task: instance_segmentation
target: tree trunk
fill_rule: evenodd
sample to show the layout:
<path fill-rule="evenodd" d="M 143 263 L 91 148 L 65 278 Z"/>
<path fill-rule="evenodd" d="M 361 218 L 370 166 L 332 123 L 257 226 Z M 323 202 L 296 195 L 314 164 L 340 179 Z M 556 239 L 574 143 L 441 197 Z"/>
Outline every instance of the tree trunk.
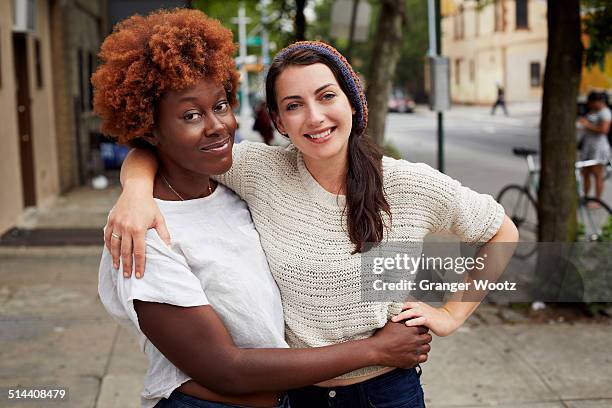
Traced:
<path fill-rule="evenodd" d="M 400 54 L 403 28 L 405 21 L 405 0 L 383 0 L 377 24 L 377 30 L 367 82 L 366 95 L 369 110 L 368 121 L 368 133 L 373 140 L 381 146 L 384 141 L 385 120 L 387 112 L 388 95 L 391 89 L 393 77 Z"/>
<path fill-rule="evenodd" d="M 548 0 L 547 18 L 548 22 L 548 48 L 545 71 L 540 131 L 541 159 L 541 172 L 538 198 L 539 234 L 539 242 L 562 242 L 573 241 L 576 233 L 576 184 L 574 167 L 575 163 L 576 139 L 575 123 L 576 117 L 576 101 L 581 72 L 583 47 L 581 41 L 580 0 Z"/>
<path fill-rule="evenodd" d="M 296 6 L 296 10 L 294 26 L 295 30 L 295 41 L 304 41 L 305 39 L 306 21 L 304 13 L 304 10 L 307 0 L 296 0 L 295 2 Z"/>

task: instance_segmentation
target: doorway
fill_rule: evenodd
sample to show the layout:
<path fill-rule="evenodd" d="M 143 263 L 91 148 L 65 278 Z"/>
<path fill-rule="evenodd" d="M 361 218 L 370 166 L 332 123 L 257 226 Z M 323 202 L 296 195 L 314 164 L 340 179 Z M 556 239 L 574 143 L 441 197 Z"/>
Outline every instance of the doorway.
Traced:
<path fill-rule="evenodd" d="M 13 40 L 14 60 L 17 92 L 16 93 L 18 124 L 18 133 L 20 153 L 23 199 L 25 207 L 36 205 L 35 177 L 33 148 L 31 114 L 31 98 L 29 82 L 29 76 L 27 46 L 27 37 L 22 34 L 13 34 Z"/>

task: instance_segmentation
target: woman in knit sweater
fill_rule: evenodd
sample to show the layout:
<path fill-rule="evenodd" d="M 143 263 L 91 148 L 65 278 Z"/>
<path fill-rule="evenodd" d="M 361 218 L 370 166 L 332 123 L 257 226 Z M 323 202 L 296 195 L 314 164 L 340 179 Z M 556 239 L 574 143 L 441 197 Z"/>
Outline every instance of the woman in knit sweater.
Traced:
<path fill-rule="evenodd" d="M 293 142 L 288 148 L 272 147 L 261 144 L 243 143 L 234 148 L 232 169 L 217 179 L 237 193 L 248 203 L 272 272 L 281 292 L 286 326 L 286 339 L 291 347 L 313 347 L 338 343 L 348 339 L 368 337 L 391 318 L 406 321 L 407 325 L 425 325 L 441 337 L 456 331 L 477 306 L 478 302 L 449 301 L 439 309 L 420 302 L 364 302 L 361 298 L 361 252 L 366 244 L 390 241 L 421 242 L 428 233 L 449 232 L 470 243 L 517 242 L 518 232 L 501 207 L 489 196 L 476 193 L 428 166 L 385 157 L 369 142 L 365 132 L 367 124 L 367 105 L 359 79 L 348 63 L 334 48 L 319 42 L 300 42 L 289 46 L 275 57 L 266 79 L 267 104 L 277 129 Z M 344 406 L 416 407 L 425 405 L 417 370 L 398 370 L 375 366 L 355 371 L 332 380 L 292 392 L 291 407 Z M 133 151 L 121 170 L 125 189 L 106 226 L 122 232 L 123 242 L 111 248 L 116 263 L 122 253 L 125 276 L 129 276 L 132 268 L 132 248 L 136 248 L 136 276 L 143 276 L 142 237 L 147 227 L 155 227 L 169 241 L 162 218 L 152 200 L 144 200 L 157 169 L 155 157 L 145 151 Z M 505 267 L 509 255 L 495 260 Z"/>

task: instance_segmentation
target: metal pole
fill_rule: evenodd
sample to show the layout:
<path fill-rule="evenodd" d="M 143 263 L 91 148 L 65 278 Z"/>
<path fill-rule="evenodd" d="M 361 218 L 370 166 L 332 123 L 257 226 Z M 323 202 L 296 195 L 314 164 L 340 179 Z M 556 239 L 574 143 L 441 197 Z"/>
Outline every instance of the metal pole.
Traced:
<path fill-rule="evenodd" d="M 435 0 L 428 0 L 428 27 L 429 41 L 429 45 L 428 56 L 437 56 L 436 37 L 436 27 L 435 20 L 436 16 L 435 7 Z"/>
<path fill-rule="evenodd" d="M 358 10 L 359 0 L 353 0 L 353 4 L 351 18 L 348 42 L 348 46 L 346 54 L 346 57 L 349 62 L 351 62 L 352 50 L 354 41 L 354 37 L 356 25 L 356 19 Z"/>
<path fill-rule="evenodd" d="M 265 74 L 270 63 L 269 50 L 269 46 L 268 23 L 268 10 L 269 0 L 262 0 L 260 4 L 261 4 L 261 17 L 262 33 L 261 32 L 262 39 L 262 56 L 263 70 Z"/>
<path fill-rule="evenodd" d="M 240 106 L 241 127 L 243 132 L 245 132 L 247 128 L 247 123 L 251 115 L 251 109 L 249 103 L 249 88 L 248 73 L 246 69 L 247 49 L 247 44 L 246 25 L 248 21 L 245 14 L 244 2 L 241 2 L 239 8 L 239 13 L 237 21 L 239 28 L 239 45 L 240 66 L 241 82 L 242 98 Z"/>
<path fill-rule="evenodd" d="M 444 137 L 444 123 L 443 121 L 444 117 L 442 111 L 438 111 L 437 115 L 438 137 L 438 170 L 443 173 L 445 172 Z M 440 0 L 435 0 L 435 47 L 436 55 L 438 56 L 442 55 L 441 36 L 441 17 Z"/>

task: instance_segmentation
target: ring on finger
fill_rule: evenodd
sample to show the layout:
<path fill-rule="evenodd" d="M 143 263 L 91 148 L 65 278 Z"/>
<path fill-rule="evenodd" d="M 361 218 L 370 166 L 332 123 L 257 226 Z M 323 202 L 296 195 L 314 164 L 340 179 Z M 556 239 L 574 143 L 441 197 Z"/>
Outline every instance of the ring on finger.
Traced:
<path fill-rule="evenodd" d="M 111 233 L 112 238 L 118 239 L 122 239 L 120 238 L 122 237 L 114 232 Z"/>

